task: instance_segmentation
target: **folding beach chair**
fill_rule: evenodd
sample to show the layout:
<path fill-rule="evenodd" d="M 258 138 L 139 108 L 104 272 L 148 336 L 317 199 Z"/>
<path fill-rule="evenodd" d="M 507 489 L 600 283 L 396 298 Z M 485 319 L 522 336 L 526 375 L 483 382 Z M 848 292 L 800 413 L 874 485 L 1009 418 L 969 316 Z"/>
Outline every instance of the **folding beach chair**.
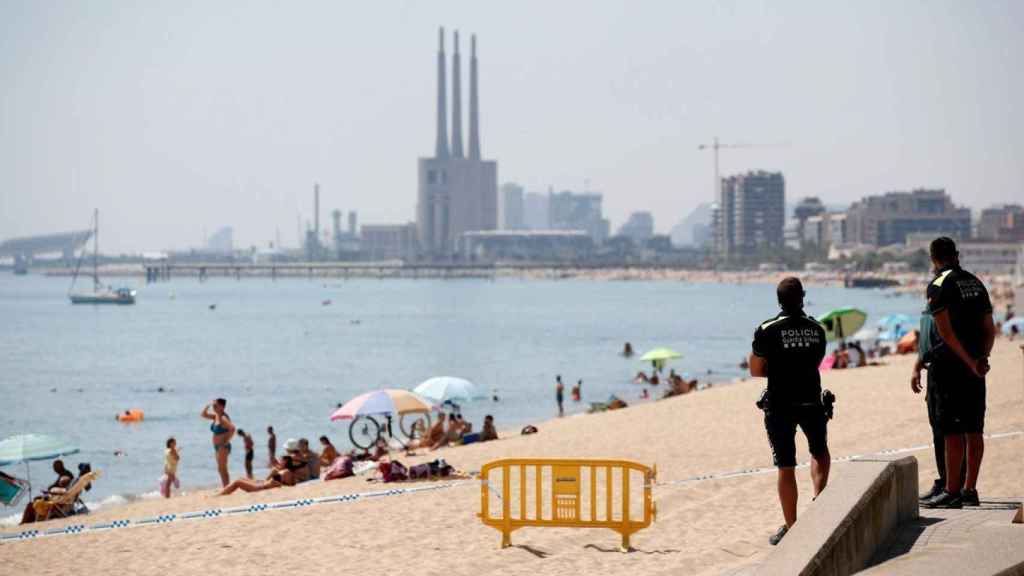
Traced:
<path fill-rule="evenodd" d="M 24 481 L 12 477 L 0 476 L 0 502 L 9 507 L 16 506 L 22 497 L 29 492 L 29 485 Z"/>
<path fill-rule="evenodd" d="M 76 514 L 75 504 L 84 488 L 100 476 L 100 471 L 92 471 L 79 477 L 73 485 L 65 491 L 61 492 L 54 490 L 45 498 L 33 502 L 36 514 L 36 521 L 42 521 L 52 518 L 66 517 Z"/>

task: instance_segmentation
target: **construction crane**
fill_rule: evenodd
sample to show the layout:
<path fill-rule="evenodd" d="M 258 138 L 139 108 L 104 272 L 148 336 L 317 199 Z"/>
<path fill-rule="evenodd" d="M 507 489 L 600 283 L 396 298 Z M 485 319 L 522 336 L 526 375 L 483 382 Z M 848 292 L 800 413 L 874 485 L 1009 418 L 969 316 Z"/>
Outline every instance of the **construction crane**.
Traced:
<path fill-rule="evenodd" d="M 715 202 L 720 201 L 720 191 L 719 156 L 719 149 L 725 149 L 758 148 L 770 148 L 787 146 L 789 144 L 766 144 L 762 145 L 745 143 L 721 144 L 716 136 L 711 144 L 702 144 L 698 146 L 698 150 L 712 150 L 714 158 L 714 184 Z"/>

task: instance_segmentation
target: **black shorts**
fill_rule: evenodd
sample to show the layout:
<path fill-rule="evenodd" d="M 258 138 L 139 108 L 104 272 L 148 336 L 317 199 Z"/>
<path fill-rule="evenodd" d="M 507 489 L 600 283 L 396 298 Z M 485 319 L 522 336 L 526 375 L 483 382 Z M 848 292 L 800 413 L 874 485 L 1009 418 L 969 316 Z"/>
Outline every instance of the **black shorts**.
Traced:
<path fill-rule="evenodd" d="M 245 455 L 245 461 L 247 462 L 251 462 L 254 458 L 254 452 L 252 451 L 247 451 Z"/>
<path fill-rule="evenodd" d="M 807 439 L 810 453 L 814 456 L 822 456 L 828 454 L 827 437 L 827 422 L 822 405 L 801 405 L 778 408 L 774 408 L 765 414 L 765 426 L 772 451 L 774 465 L 780 468 L 796 467 L 796 446 L 795 439 L 797 426 L 799 426 Z"/>
<path fill-rule="evenodd" d="M 960 360 L 951 360 L 943 363 L 933 363 L 929 370 L 930 393 L 934 394 L 935 418 L 939 428 L 944 435 L 978 433 L 983 433 L 986 408 L 986 380 L 975 375 Z"/>

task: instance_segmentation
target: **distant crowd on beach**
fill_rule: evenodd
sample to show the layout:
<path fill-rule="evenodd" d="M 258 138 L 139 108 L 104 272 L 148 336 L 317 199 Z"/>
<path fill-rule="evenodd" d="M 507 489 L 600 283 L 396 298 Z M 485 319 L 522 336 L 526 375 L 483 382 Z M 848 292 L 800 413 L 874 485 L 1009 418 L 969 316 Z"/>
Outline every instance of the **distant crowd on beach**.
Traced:
<path fill-rule="evenodd" d="M 255 442 L 251 434 L 236 426 L 226 411 L 227 400 L 219 397 L 204 407 L 200 415 L 210 423 L 215 460 L 222 486 L 221 495 L 227 495 L 239 490 L 253 492 L 294 485 L 315 479 L 334 480 L 376 470 L 381 481 L 391 482 L 399 480 L 449 476 L 457 472 L 442 459 L 407 468 L 391 456 L 392 448 L 383 436 L 376 441 L 372 449 L 356 450 L 341 454 L 326 435 L 319 437 L 319 452 L 313 449 L 307 438 L 289 439 L 283 443 L 283 454 L 278 455 L 276 434 L 272 425 L 267 428 L 267 459 L 268 475 L 260 480 L 254 477 Z M 416 448 L 433 451 L 443 447 L 498 440 L 493 416 L 487 414 L 478 433 L 456 408 L 449 414 L 440 412 L 435 423 L 428 428 L 421 424 L 413 427 L 413 439 L 404 446 L 405 454 L 413 457 Z M 165 448 L 164 474 L 160 481 L 160 492 L 165 497 L 170 497 L 173 489 L 180 486 L 177 471 L 180 458 L 174 438 L 168 438 Z M 242 439 L 245 455 L 245 476 L 232 481 L 228 467 L 233 440 L 236 436 Z"/>

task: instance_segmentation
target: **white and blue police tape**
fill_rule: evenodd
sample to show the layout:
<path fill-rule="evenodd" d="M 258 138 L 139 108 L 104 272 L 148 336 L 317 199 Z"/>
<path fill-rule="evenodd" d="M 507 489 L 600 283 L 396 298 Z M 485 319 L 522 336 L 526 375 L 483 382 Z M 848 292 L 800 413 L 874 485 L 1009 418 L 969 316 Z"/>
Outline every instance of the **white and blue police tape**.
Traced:
<path fill-rule="evenodd" d="M 681 479 L 659 482 L 655 482 L 651 487 L 663 487 L 684 485 L 713 480 L 720 480 L 766 474 L 774 474 L 778 468 L 770 467 L 750 468 L 728 472 L 697 475 Z M 933 448 L 931 443 L 894 449 L 887 449 L 868 454 L 857 454 L 833 458 L 832 463 L 844 462 L 876 456 L 885 456 L 922 451 Z M 984 435 L 986 439 L 993 440 L 1024 436 L 1024 431 L 1013 431 L 1008 432 Z M 809 468 L 809 462 L 797 464 L 796 468 Z"/>
<path fill-rule="evenodd" d="M 65 535 L 105 531 L 116 529 L 167 524 L 184 521 L 204 520 L 241 514 L 248 514 L 274 510 L 302 508 L 323 504 L 352 502 L 364 499 L 403 495 L 480 484 L 475 480 L 464 480 L 455 482 L 438 483 L 368 492 L 313 498 L 307 498 L 271 503 L 260 503 L 230 508 L 220 508 L 175 514 L 165 514 L 133 520 L 121 519 L 103 522 L 90 525 L 78 524 L 44 530 L 32 529 L 11 533 L 0 533 L 0 543 L 16 542 Z"/>
<path fill-rule="evenodd" d="M 443 490 L 458 487 L 480 485 L 481 480 L 462 480 L 451 482 L 427 484 L 369 492 L 347 494 L 315 498 L 307 498 L 271 503 L 260 503 L 224 509 L 220 508 L 176 514 L 166 514 L 133 520 L 120 519 L 90 525 L 78 524 L 44 530 L 32 529 L 9 533 L 0 533 L 0 544 L 51 537 L 145 526 L 164 525 L 184 521 L 206 520 L 227 516 L 256 513 L 275 510 L 302 508 L 324 504 L 354 502 L 360 500 Z M 707 481 L 729 479 L 764 474 L 775 473 L 776 467 L 742 469 L 728 472 L 703 474 L 672 481 L 656 482 L 653 487 L 677 486 Z M 891 455 L 921 451 L 932 448 L 930 443 L 915 446 L 884 450 L 865 455 L 851 455 L 834 458 L 832 462 L 844 462 L 871 456 Z M 985 435 L 986 439 L 993 440 L 1024 436 L 1024 430 Z M 810 465 L 805 462 L 796 467 L 804 468 Z"/>

